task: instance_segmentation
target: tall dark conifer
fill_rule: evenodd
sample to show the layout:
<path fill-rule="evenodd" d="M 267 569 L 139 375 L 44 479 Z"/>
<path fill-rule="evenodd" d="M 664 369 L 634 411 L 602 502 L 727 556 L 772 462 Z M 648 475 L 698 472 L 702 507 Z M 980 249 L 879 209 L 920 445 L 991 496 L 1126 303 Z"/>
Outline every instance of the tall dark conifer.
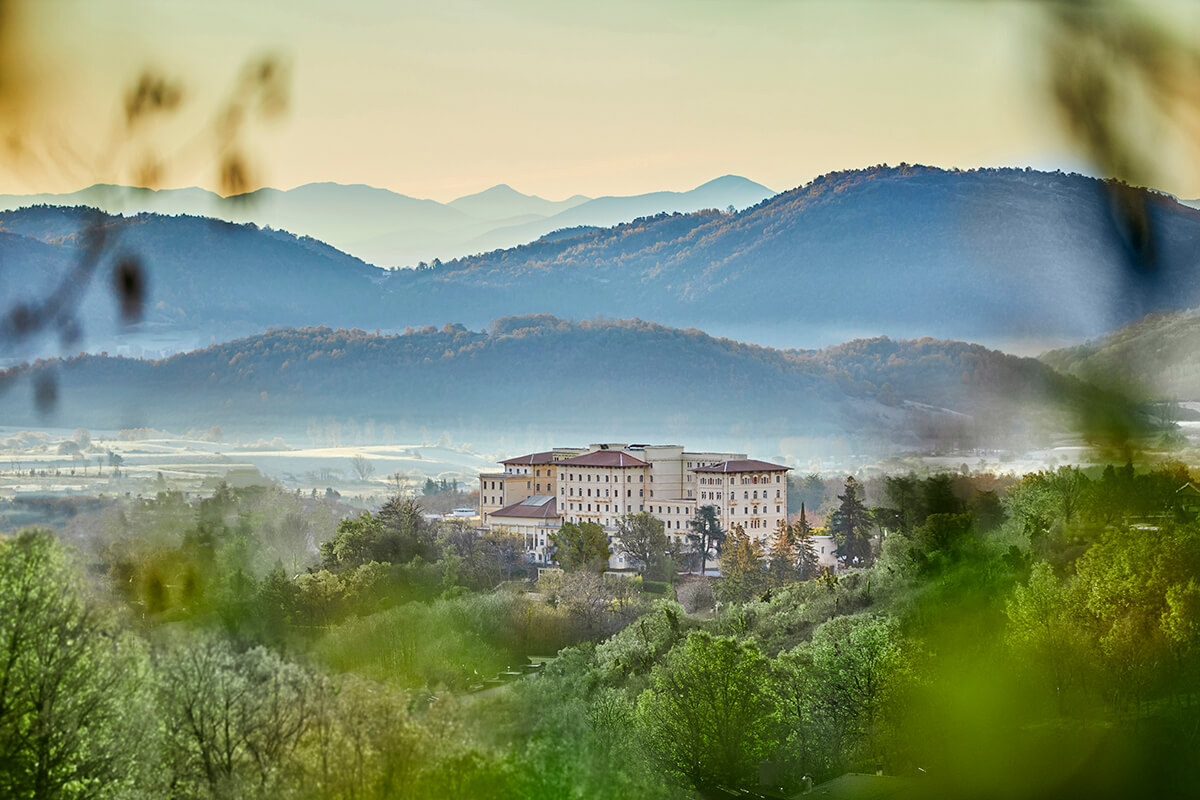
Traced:
<path fill-rule="evenodd" d="M 843 494 L 837 496 L 841 503 L 831 516 L 830 527 L 838 546 L 838 553 L 845 559 L 847 564 L 865 565 L 869 563 L 871 554 L 870 533 L 873 523 L 869 512 L 865 506 L 860 495 L 861 489 L 857 481 L 852 475 L 846 478 Z"/>

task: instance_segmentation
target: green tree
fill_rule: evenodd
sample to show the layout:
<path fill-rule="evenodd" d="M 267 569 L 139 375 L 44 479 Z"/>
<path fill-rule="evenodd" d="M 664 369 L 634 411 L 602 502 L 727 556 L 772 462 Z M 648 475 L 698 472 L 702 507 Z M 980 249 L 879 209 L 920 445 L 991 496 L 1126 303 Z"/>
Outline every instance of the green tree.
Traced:
<path fill-rule="evenodd" d="M 839 506 L 830 517 L 829 527 L 837 543 L 839 554 L 845 559 L 847 564 L 867 565 L 871 559 L 870 533 L 873 523 L 860 495 L 861 488 L 854 476 L 848 476 L 845 482 L 843 494 L 838 495 Z"/>
<path fill-rule="evenodd" d="M 819 559 L 813 541 L 813 531 L 807 519 L 805 507 L 802 502 L 799 519 L 792 526 L 792 537 L 799 580 L 809 580 L 817 576 L 820 568 Z"/>
<path fill-rule="evenodd" d="M 794 529 L 786 521 L 781 519 L 776 530 L 771 538 L 768 553 L 768 563 L 771 581 L 773 586 L 783 586 L 795 581 L 799 575 L 796 558 L 796 543 L 794 539 Z"/>
<path fill-rule="evenodd" d="M 1056 577 L 1048 563 L 1040 561 L 1033 566 L 1029 579 L 1024 585 L 1016 587 L 1006 607 L 1008 620 L 1007 640 L 1014 651 L 1044 677 L 1052 689 L 1059 712 L 1065 711 L 1068 689 L 1083 678 L 1084 652 L 1086 646 L 1078 620 L 1073 613 L 1077 606 L 1073 602 L 1069 585 Z"/>
<path fill-rule="evenodd" d="M 427 561 L 436 560 L 436 549 L 434 531 L 426 519 L 419 503 L 411 498 L 392 497 L 381 507 L 376 516 L 383 528 L 383 534 L 380 539 L 379 546 L 373 556 L 373 560 L 391 563 L 408 563 L 417 558 Z"/>
<path fill-rule="evenodd" d="M 835 617 L 817 628 L 811 639 L 780 655 L 774 666 L 787 738 L 784 749 L 798 769 L 823 776 L 839 774 L 859 762 L 869 767 L 878 766 L 880 733 L 893 680 L 893 671 L 900 658 L 900 642 L 896 622 L 872 614 Z"/>
<path fill-rule="evenodd" d="M 330 568 L 345 568 L 352 569 L 374 560 L 384 535 L 383 524 L 368 511 L 362 511 L 358 517 L 344 519 L 339 523 L 334 537 L 320 546 L 324 564 Z"/>
<path fill-rule="evenodd" d="M 692 632 L 683 643 L 672 649 L 663 662 L 652 670 L 650 687 L 639 696 L 636 716 L 645 738 L 668 772 L 676 779 L 703 792 L 724 786 L 734 787 L 756 785 L 758 765 L 774 749 L 774 723 L 776 711 L 770 691 L 769 664 L 753 642 L 739 642 L 731 637 L 714 637 L 704 632 Z"/>
<path fill-rule="evenodd" d="M 1046 473 L 1046 484 L 1056 502 L 1058 512 L 1065 525 L 1070 525 L 1075 518 L 1088 492 L 1090 481 L 1078 467 L 1062 466 L 1056 472 Z"/>
<path fill-rule="evenodd" d="M 745 603 L 760 593 L 767 585 L 769 577 L 764 560 L 763 548 L 760 542 L 748 536 L 740 525 L 735 525 L 730 531 L 722 552 L 721 565 L 722 576 L 716 583 L 716 594 L 723 602 Z"/>
<path fill-rule="evenodd" d="M 0 795 L 10 798 L 85 798 L 125 796 L 150 782 L 143 748 L 154 746 L 154 727 L 145 723 L 152 717 L 143 687 L 151 684 L 143 654 L 136 644 L 86 602 L 79 591 L 81 576 L 50 532 L 30 530 L 0 544 Z"/>
<path fill-rule="evenodd" d="M 205 793 L 214 798 L 245 796 L 253 790 L 269 795 L 299 788 L 304 768 L 297 756 L 300 745 L 312 727 L 319 707 L 320 683 L 311 673 L 261 647 L 238 654 L 225 642 L 213 639 L 192 642 L 167 654 L 162 667 L 161 702 L 168 736 L 172 782 L 185 795 Z"/>
<path fill-rule="evenodd" d="M 568 521 L 563 523 L 559 530 L 550 534 L 550 541 L 554 548 L 554 558 L 566 571 L 579 570 L 588 570 L 602 573 L 607 567 L 609 558 L 611 554 L 608 539 L 602 527 L 597 523 L 592 522 L 574 523 Z"/>
<path fill-rule="evenodd" d="M 668 543 L 663 522 L 647 512 L 623 515 L 618 521 L 618 552 L 638 566 L 646 577 L 655 580 L 665 577 Z"/>
<path fill-rule="evenodd" d="M 709 552 L 714 546 L 719 547 L 725 538 L 725 533 L 721 527 L 716 508 L 711 505 L 699 506 L 693 519 L 688 522 L 691 533 L 689 537 L 693 544 L 694 551 L 700 560 L 700 573 L 705 574 Z"/>

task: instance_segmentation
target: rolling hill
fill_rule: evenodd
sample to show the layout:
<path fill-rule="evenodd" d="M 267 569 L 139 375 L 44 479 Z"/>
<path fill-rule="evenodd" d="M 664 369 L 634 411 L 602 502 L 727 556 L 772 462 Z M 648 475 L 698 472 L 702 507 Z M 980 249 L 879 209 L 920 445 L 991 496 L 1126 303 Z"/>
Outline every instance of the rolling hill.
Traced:
<path fill-rule="evenodd" d="M 1183 312 L 1151 315 L 1101 338 L 1079 346 L 1051 351 L 1042 355 L 1041 360 L 1062 372 L 1123 391 L 1133 396 L 1149 400 L 1200 401 L 1200 309 Z"/>
<path fill-rule="evenodd" d="M 97 356 L 39 362 L 0 373 L 0 415 L 8 425 L 47 424 L 100 428 L 147 427 L 181 430 L 218 426 L 250 435 L 295 434 L 329 425 L 448 432 L 458 441 L 476 441 L 530 430 L 571 440 L 605 440 L 616 435 L 660 441 L 674 437 L 749 442 L 809 442 L 817 451 L 833 438 L 853 453 L 909 448 L 1029 445 L 1078 426 L 1076 411 L 1104 406 L 1109 400 L 1078 380 L 1060 375 L 1042 363 L 959 342 L 863 340 L 817 351 L 781 351 L 639 321 L 568 322 L 546 315 L 500 318 L 484 333 L 453 324 L 393 336 L 324 328 L 278 330 L 157 361 Z M 40 417 L 27 389 L 43 374 L 56 382 L 60 400 L 51 418 Z"/>
<path fill-rule="evenodd" d="M 653 215 L 604 229 L 579 224 L 524 245 L 411 270 L 380 270 L 310 238 L 244 225 L 150 215 L 104 218 L 100 225 L 120 247 L 141 257 L 149 275 L 146 331 L 155 336 L 154 351 L 185 349 L 278 326 L 325 326 L 393 330 L 454 320 L 474 329 L 511 314 L 550 313 L 564 318 L 635 317 L 781 347 L 813 347 L 880 335 L 970 340 L 1005 349 L 1039 352 L 1056 343 L 1083 341 L 1152 312 L 1200 306 L 1200 213 L 1150 191 L 1137 195 L 1145 202 L 1147 242 L 1133 249 L 1113 205 L 1113 185 L 1082 176 L 1009 169 L 962 172 L 901 165 L 831 174 L 736 213 L 715 210 Z M 81 230 L 92 221 L 84 209 L 33 208 L 0 214 L 0 289 L 5 300 L 26 295 L 67 270 L 85 250 Z M 107 280 L 99 280 L 84 303 L 88 348 L 116 350 Z"/>

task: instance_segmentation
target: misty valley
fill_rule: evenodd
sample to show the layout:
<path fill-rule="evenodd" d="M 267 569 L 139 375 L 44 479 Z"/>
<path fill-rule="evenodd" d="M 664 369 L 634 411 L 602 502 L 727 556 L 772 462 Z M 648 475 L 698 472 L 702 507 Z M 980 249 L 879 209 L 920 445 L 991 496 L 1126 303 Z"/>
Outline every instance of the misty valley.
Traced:
<path fill-rule="evenodd" d="M 906 164 L 832 173 L 780 194 L 731 175 L 686 192 L 549 201 L 502 186 L 442 204 L 366 187 L 323 184 L 256 192 L 232 205 L 198 189 L 142 193 L 106 184 L 68 195 L 10 196 L 0 218 L 4 357 L 0 380 L 0 795 L 33 798 L 658 798 L 1187 796 L 1195 792 L 1200 742 L 1200 282 L 1200 213 L 1166 195 L 1073 174 L 1022 169 L 943 170 Z M 1132 250 L 1112 209 L 1129 191 L 1143 204 L 1154 268 Z"/>

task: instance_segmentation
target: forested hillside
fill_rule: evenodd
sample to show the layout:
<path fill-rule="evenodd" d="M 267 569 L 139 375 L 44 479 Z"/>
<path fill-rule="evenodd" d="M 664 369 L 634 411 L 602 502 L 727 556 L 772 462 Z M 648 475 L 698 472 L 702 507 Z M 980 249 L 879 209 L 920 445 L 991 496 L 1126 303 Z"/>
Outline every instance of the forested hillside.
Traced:
<path fill-rule="evenodd" d="M 549 313 L 568 318 L 635 317 L 781 346 L 820 346 L 862 336 L 924 336 L 979 341 L 995 346 L 1096 336 L 1153 311 L 1200 305 L 1200 288 L 1192 278 L 1200 253 L 1200 212 L 1148 193 L 1147 240 L 1134 261 L 1130 244 L 1120 233 L 1104 183 L 1080 176 L 1013 170 L 959 172 L 904 166 L 833 173 L 735 214 L 717 210 L 653 216 L 605 229 L 579 225 L 523 246 L 410 270 L 381 271 L 308 238 L 242 225 L 147 215 L 127 219 L 99 217 L 110 252 L 135 254 L 147 269 L 147 320 L 143 328 L 169 343 L 171 335 L 193 346 L 282 326 L 322 325 L 393 329 L 457 320 L 474 329 L 510 314 Z M 83 210 L 35 208 L 0 214 L 0 285 L 5 297 L 24 298 L 78 261 L 86 243 L 81 231 L 97 222 Z M 101 270 L 81 314 L 86 339 L 70 348 L 116 349 L 106 271 Z"/>
<path fill-rule="evenodd" d="M 796 344 L 869 334 L 942 337 L 980 341 L 1095 336 L 1154 309 L 1186 307 L 1200 302 L 1200 289 L 1192 279 L 1200 253 L 1200 212 L 1147 192 L 1152 265 L 1142 264 L 1120 232 L 1104 183 L 1088 177 L 1012 169 L 951 171 L 915 166 L 834 172 L 735 215 L 713 210 L 689 215 L 662 215 L 611 228 L 459 260 L 425 271 L 392 273 L 386 285 L 400 308 L 418 298 L 428 309 L 455 302 L 492 315 L 539 311 L 567 315 L 614 312 L 720 332 L 736 327 L 750 332 L 740 337 L 775 343 L 788 336 Z"/>
<path fill-rule="evenodd" d="M 1051 351 L 1041 357 L 1043 361 L 1063 372 L 1099 383 L 1117 387 L 1131 394 L 1151 400 L 1195 401 L 1200 398 L 1200 313 L 1191 311 L 1184 313 L 1151 315 L 1108 336 L 1076 347 Z"/>
<path fill-rule="evenodd" d="M 73 317 L 84 338 L 70 347 L 110 348 L 136 332 L 170 341 L 189 335 L 203 342 L 264 330 L 264 326 L 314 323 L 353 324 L 362 318 L 378 319 L 380 304 L 374 284 L 386 273 L 316 240 L 247 225 L 236 225 L 199 217 L 165 217 L 146 214 L 128 218 L 113 217 L 85 208 L 34 207 L 0 215 L 0 291 L 5 316 L 23 304 L 38 305 L 60 284 L 70 287 L 80 284 L 74 271 L 94 253 L 102 254 L 93 278 Z M 138 260 L 146 274 L 144 320 L 135 331 L 123 331 L 125 338 L 113 335 L 120 330 L 117 310 L 110 292 L 112 265 L 128 256 Z"/>
<path fill-rule="evenodd" d="M 390 336 L 324 328 L 278 330 L 158 361 L 92 356 L 41 362 L 0 373 L 13 389 L 0 398 L 0 408 L 8 424 L 33 424 L 39 417 L 26 389 L 45 373 L 57 376 L 60 400 L 53 418 L 71 426 L 185 428 L 215 425 L 250 431 L 302 430 L 312 420 L 356 418 L 406 428 L 484 432 L 536 426 L 540 432 L 595 436 L 687 437 L 706 435 L 772 439 L 839 436 L 878 447 L 1023 443 L 1077 426 L 1076 410 L 1108 407 L 1107 400 L 1082 382 L 1063 377 L 1041 363 L 958 342 L 867 340 L 818 351 L 780 351 L 638 321 L 568 322 L 544 315 L 499 319 L 484 333 L 453 324 Z"/>

